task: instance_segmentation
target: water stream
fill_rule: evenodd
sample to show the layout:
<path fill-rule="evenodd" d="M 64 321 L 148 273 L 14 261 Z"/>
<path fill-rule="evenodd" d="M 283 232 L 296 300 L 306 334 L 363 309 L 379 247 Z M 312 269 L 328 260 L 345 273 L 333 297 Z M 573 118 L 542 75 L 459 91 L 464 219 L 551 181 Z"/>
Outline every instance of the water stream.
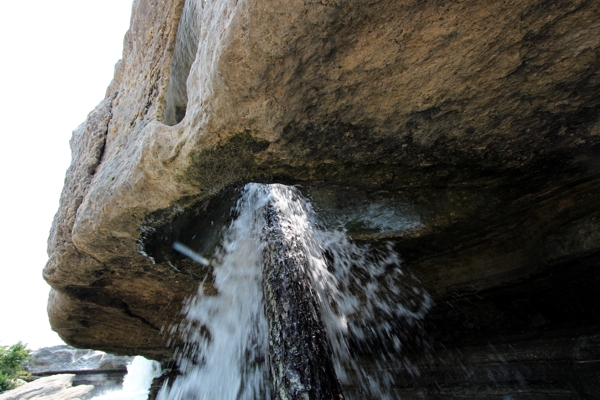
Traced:
<path fill-rule="evenodd" d="M 375 248 L 354 243 L 343 229 L 328 229 L 322 226 L 310 203 L 297 188 L 277 184 L 269 185 L 251 183 L 245 186 L 234 210 L 235 217 L 223 236 L 221 247 L 213 259 L 215 296 L 204 293 L 202 284 L 197 295 L 188 301 L 184 308 L 185 322 L 171 328 L 172 335 L 181 335 L 187 345 L 176 352 L 182 375 L 164 386 L 159 393 L 158 399 L 271 399 L 269 375 L 268 332 L 262 288 L 264 239 L 266 226 L 265 211 L 269 204 L 277 211 L 283 235 L 293 238 L 304 258 L 320 310 L 322 320 L 332 352 L 335 371 L 345 390 L 374 398 L 389 398 L 395 371 L 400 368 L 418 373 L 403 354 L 404 344 L 432 305 L 430 297 L 407 278 L 401 268 L 401 261 L 390 245 Z"/>
<path fill-rule="evenodd" d="M 161 369 L 160 365 L 157 361 L 149 360 L 141 356 L 136 356 L 127 367 L 128 372 L 123 381 L 123 387 L 119 390 L 109 391 L 93 398 L 93 400 L 144 400 L 148 398 L 149 390 L 153 379 L 161 375 Z"/>

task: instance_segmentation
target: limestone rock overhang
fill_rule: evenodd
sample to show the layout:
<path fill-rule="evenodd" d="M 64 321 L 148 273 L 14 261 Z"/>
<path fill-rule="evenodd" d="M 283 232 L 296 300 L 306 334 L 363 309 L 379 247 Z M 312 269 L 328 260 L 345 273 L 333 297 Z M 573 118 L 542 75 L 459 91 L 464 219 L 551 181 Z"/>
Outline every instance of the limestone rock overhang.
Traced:
<path fill-rule="evenodd" d="M 410 270 L 440 305 L 433 312 L 431 334 L 447 342 L 526 330 L 587 328 L 599 326 L 598 301 L 594 295 L 600 243 L 600 1 L 300 1 L 238 1 L 136 0 L 122 58 L 104 99 L 73 134 L 71 145 L 73 157 L 49 239 L 49 260 L 43 276 L 53 288 L 48 307 L 52 327 L 70 345 L 121 354 L 138 354 L 166 361 L 179 339 L 168 337 L 168 327 L 179 322 L 184 299 L 195 293 L 201 281 L 211 291 L 210 269 L 186 260 L 171 249 L 172 240 L 181 240 L 211 255 L 241 185 L 249 181 L 301 184 L 327 224 L 344 226 L 355 239 L 377 243 L 392 240 Z M 556 289 L 576 303 L 559 304 L 551 298 Z M 515 304 L 527 304 L 515 315 Z"/>

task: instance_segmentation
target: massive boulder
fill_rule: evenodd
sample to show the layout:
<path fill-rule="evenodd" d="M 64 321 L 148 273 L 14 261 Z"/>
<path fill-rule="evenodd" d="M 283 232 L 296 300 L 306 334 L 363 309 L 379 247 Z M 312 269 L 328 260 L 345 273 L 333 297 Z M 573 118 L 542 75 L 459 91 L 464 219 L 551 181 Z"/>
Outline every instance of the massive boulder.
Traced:
<path fill-rule="evenodd" d="M 405 261 L 404 269 L 421 282 L 437 304 L 423 326 L 435 348 L 462 348 L 476 360 L 483 343 L 538 343 L 514 362 L 554 357 L 546 351 L 556 341 L 582 340 L 583 345 L 564 345 L 563 362 L 547 367 L 566 381 L 565 364 L 583 381 L 547 390 L 572 390 L 583 396 L 598 389 L 598 382 L 582 378 L 594 375 L 594 351 L 587 351 L 600 324 L 600 299 L 594 294 L 600 280 L 600 36 L 600 0 L 548 1 L 369 1 L 141 0 L 134 2 L 131 27 L 125 38 L 123 55 L 103 101 L 74 132 L 71 144 L 73 157 L 49 239 L 49 260 L 43 275 L 52 287 L 48 308 L 52 326 L 66 342 L 75 346 L 168 360 L 178 340 L 164 333 L 181 319 L 182 302 L 203 282 L 210 293 L 210 268 L 192 263 L 171 249 L 176 239 L 210 256 L 241 185 L 249 181 L 301 184 L 327 225 L 344 227 L 357 240 L 379 243 L 391 240 Z M 439 376 L 421 383 L 430 388 L 440 387 Z"/>

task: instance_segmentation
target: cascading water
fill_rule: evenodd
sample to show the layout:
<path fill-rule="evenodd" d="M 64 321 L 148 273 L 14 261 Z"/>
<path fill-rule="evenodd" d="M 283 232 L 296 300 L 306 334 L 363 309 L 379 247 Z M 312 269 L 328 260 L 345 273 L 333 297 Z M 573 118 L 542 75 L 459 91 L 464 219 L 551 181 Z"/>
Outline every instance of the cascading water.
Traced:
<path fill-rule="evenodd" d="M 267 354 L 267 325 L 262 305 L 261 272 L 261 237 L 259 224 L 260 214 L 266 203 L 265 193 L 257 188 L 247 191 L 237 204 L 238 216 L 233 222 L 226 233 L 221 248 L 213 262 L 215 279 L 214 286 L 219 292 L 214 296 L 206 296 L 200 286 L 198 295 L 190 300 L 184 307 L 187 323 L 176 328 L 187 344 L 179 356 L 179 368 L 184 375 L 175 380 L 171 388 L 164 387 L 159 394 L 158 399 L 254 399 L 269 398 L 268 367 L 266 362 Z"/>
<path fill-rule="evenodd" d="M 284 256 L 303 258 L 299 264 L 310 281 L 331 352 L 335 373 L 344 388 L 354 388 L 353 392 L 377 398 L 388 398 L 395 368 L 412 369 L 402 351 L 404 343 L 411 336 L 411 328 L 421 321 L 432 304 L 428 295 L 418 288 L 409 286 L 400 268 L 401 261 L 390 245 L 382 249 L 373 249 L 353 243 L 343 230 L 327 230 L 320 225 L 310 203 L 296 188 L 277 184 L 269 185 L 251 183 L 246 185 L 234 211 L 237 215 L 225 233 L 221 247 L 213 261 L 216 295 L 205 294 L 201 286 L 198 294 L 185 305 L 186 322 L 172 329 L 172 333 L 181 335 L 187 345 L 177 353 L 181 374 L 171 385 L 165 384 L 158 399 L 271 399 L 271 390 L 269 362 L 271 347 L 263 290 L 266 238 L 270 229 L 268 212 L 277 214 L 278 233 L 283 240 L 293 244 L 293 251 Z M 367 355 L 368 365 L 361 361 L 358 353 Z"/>
<path fill-rule="evenodd" d="M 95 400 L 147 400 L 150 387 L 153 379 L 161 375 L 161 369 L 160 364 L 156 361 L 150 360 L 137 355 L 127 367 L 128 372 L 124 379 L 122 389 L 108 392 L 93 398 Z"/>

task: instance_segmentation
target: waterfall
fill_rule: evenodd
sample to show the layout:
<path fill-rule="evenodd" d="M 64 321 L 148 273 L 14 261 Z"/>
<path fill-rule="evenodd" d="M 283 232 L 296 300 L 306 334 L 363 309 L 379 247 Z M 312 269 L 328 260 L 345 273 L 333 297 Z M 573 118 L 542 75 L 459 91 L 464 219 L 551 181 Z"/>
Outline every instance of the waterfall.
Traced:
<path fill-rule="evenodd" d="M 122 389 L 105 393 L 99 396 L 94 397 L 94 400 L 147 400 L 150 387 L 153 379 L 161 375 L 161 369 L 160 365 L 157 361 L 149 360 L 141 356 L 136 356 L 127 367 L 128 372 L 124 379 Z"/>
<path fill-rule="evenodd" d="M 179 368 L 183 374 L 174 381 L 170 389 L 165 386 L 159 394 L 158 399 L 256 399 L 269 398 L 267 355 L 267 324 L 262 305 L 263 301 L 261 285 L 261 231 L 260 225 L 261 213 L 266 205 L 267 197 L 263 187 L 256 185 L 248 187 L 236 207 L 237 216 L 225 234 L 222 245 L 213 262 L 214 270 L 214 286 L 219 294 L 211 296 L 204 293 L 201 285 L 198 294 L 185 305 L 186 323 L 174 328 L 186 341 L 186 345 L 179 354 Z"/>
<path fill-rule="evenodd" d="M 279 233 L 282 239 L 291 243 L 294 250 L 284 257 L 302 257 L 301 266 L 310 282 L 332 357 L 331 362 L 343 387 L 354 388 L 356 393 L 375 398 L 388 398 L 393 379 L 394 368 L 413 369 L 402 352 L 404 344 L 432 305 L 429 295 L 410 282 L 400 267 L 401 260 L 390 244 L 380 249 L 354 243 L 343 229 L 327 229 L 321 225 L 310 203 L 297 188 L 276 184 L 269 185 L 252 183 L 245 186 L 234 210 L 235 218 L 224 234 L 221 246 L 213 260 L 215 294 L 204 293 L 202 284 L 197 295 L 188 301 L 184 308 L 185 322 L 170 329 L 172 333 L 181 335 L 187 345 L 177 352 L 181 376 L 162 387 L 158 399 L 271 399 L 269 359 L 269 326 L 263 294 L 263 279 L 269 222 L 267 210 L 276 213 Z M 368 354 L 368 366 L 360 360 L 359 354 Z"/>

